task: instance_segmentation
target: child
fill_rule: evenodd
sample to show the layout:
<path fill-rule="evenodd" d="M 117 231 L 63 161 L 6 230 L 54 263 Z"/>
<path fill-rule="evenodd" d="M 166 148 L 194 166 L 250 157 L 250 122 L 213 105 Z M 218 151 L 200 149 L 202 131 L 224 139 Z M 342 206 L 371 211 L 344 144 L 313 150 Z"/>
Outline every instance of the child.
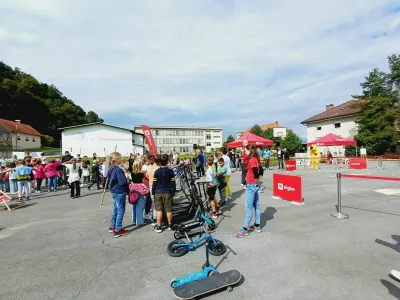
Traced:
<path fill-rule="evenodd" d="M 60 165 L 54 160 L 50 160 L 48 164 L 45 166 L 44 171 L 45 171 L 48 182 L 48 192 L 54 191 L 54 193 L 57 189 L 57 182 L 58 174 L 57 167 Z"/>
<path fill-rule="evenodd" d="M 220 198 L 219 206 L 221 207 L 225 205 L 225 193 L 226 183 L 225 178 L 227 170 L 227 169 L 224 164 L 224 160 L 221 156 L 221 158 L 219 158 L 217 170 L 216 179 L 219 182 L 218 187 Z"/>
<path fill-rule="evenodd" d="M 41 193 L 41 188 L 42 182 L 45 177 L 44 166 L 43 166 L 41 161 L 39 160 L 40 161 L 36 161 L 36 163 L 35 167 L 33 167 L 34 172 L 35 170 L 34 177 L 36 181 L 36 193 Z"/>
<path fill-rule="evenodd" d="M 153 179 L 152 191 L 155 201 L 155 206 L 157 213 L 157 224 L 154 229 L 158 233 L 162 232 L 161 225 L 163 214 L 164 208 L 166 212 L 169 225 L 168 229 L 171 230 L 172 220 L 173 198 L 175 194 L 176 190 L 176 186 L 175 175 L 172 169 L 167 168 L 169 157 L 167 154 L 161 154 L 160 161 L 161 167 L 155 171 Z"/>
<path fill-rule="evenodd" d="M 71 191 L 70 198 L 77 198 L 81 196 L 80 193 L 80 178 L 79 174 L 81 169 L 80 164 L 77 164 L 77 160 L 73 157 L 70 161 L 62 163 L 64 164 L 67 168 L 69 172 L 68 181 L 69 182 Z"/>
<path fill-rule="evenodd" d="M 84 184 L 88 184 L 90 179 L 90 176 L 89 167 L 87 163 L 87 160 L 83 160 L 82 165 L 82 183 L 81 187 L 83 187 Z"/>
<path fill-rule="evenodd" d="M 154 157 L 152 165 L 150 166 L 146 174 L 147 174 L 149 182 L 149 189 L 151 192 L 153 183 L 154 175 L 157 169 L 159 169 L 160 165 L 160 155 L 158 155 L 154 156 Z M 156 215 L 155 206 L 154 197 L 152 197 L 152 203 L 150 213 L 152 216 L 152 226 L 156 226 Z"/>
<path fill-rule="evenodd" d="M 26 200 L 29 200 L 29 184 L 30 176 L 32 172 L 32 168 L 27 166 L 26 165 L 26 161 L 22 159 L 19 163 L 19 165 L 16 170 L 18 189 L 18 197 L 22 199 L 22 194 L 25 193 Z"/>
<path fill-rule="evenodd" d="M 209 198 L 209 200 L 211 204 L 212 214 L 211 218 L 216 219 L 221 212 L 218 209 L 218 204 L 215 198 L 216 188 L 216 182 L 215 178 L 216 174 L 213 168 L 213 164 L 214 158 L 211 156 L 206 159 L 208 168 L 207 167 L 206 176 L 206 182 L 207 194 Z"/>
<path fill-rule="evenodd" d="M 129 231 L 122 229 L 123 218 L 124 216 L 126 204 L 126 194 L 129 190 L 128 184 L 125 176 L 123 170 L 118 166 L 121 164 L 122 160 L 121 154 L 117 152 L 110 153 L 110 162 L 112 167 L 108 171 L 107 176 L 109 180 L 111 193 L 114 200 L 114 206 L 112 215 L 110 223 L 109 232 L 114 234 L 114 238 L 116 238 L 129 234 Z"/>
<path fill-rule="evenodd" d="M 10 168 L 7 170 L 9 174 L 9 179 L 10 193 L 12 194 L 16 194 L 18 189 L 17 185 L 16 168 L 16 164 L 17 163 L 14 162 L 10 163 Z"/>
<path fill-rule="evenodd" d="M 101 189 L 100 188 L 100 172 L 99 163 L 95 160 L 93 161 L 92 170 L 92 179 L 91 184 L 88 185 L 88 190 L 90 190 L 93 185 L 96 184 L 97 186 L 97 190 Z"/>
<path fill-rule="evenodd" d="M 142 166 L 140 161 L 138 160 L 136 160 L 133 165 L 133 171 L 131 175 L 132 182 L 135 183 L 143 183 L 144 177 L 144 175 L 142 171 Z"/>

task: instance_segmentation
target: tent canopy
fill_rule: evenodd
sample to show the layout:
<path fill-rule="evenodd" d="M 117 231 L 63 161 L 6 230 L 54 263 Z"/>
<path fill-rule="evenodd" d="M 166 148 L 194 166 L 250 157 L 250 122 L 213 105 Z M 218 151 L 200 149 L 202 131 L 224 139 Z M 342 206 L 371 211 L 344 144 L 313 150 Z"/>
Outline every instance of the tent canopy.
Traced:
<path fill-rule="evenodd" d="M 243 147 L 243 141 L 247 140 L 249 145 L 253 145 L 257 147 L 272 146 L 274 145 L 274 141 L 267 139 L 261 137 L 256 135 L 249 132 L 245 132 L 247 133 L 242 134 L 239 138 L 234 141 L 227 144 L 228 149 L 229 148 L 236 148 Z"/>
<path fill-rule="evenodd" d="M 330 133 L 326 135 L 307 144 L 307 146 L 312 146 L 310 145 L 315 144 L 318 146 L 354 146 L 357 144 L 355 140 L 346 139 L 337 135 Z"/>

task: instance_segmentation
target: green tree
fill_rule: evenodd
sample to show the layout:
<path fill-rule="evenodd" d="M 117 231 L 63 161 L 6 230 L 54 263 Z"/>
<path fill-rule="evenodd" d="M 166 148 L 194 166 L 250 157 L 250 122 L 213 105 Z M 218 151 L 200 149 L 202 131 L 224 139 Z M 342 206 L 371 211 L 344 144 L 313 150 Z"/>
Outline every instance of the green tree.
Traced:
<path fill-rule="evenodd" d="M 95 123 L 99 122 L 103 123 L 104 121 L 103 119 L 98 116 L 95 112 L 91 111 L 89 111 L 88 113 L 87 111 L 86 118 L 86 122 L 89 123 Z"/>
<path fill-rule="evenodd" d="M 233 136 L 231 135 L 230 134 L 224 142 L 223 141 L 223 146 L 226 147 L 228 143 L 229 143 L 235 140 Z"/>
<path fill-rule="evenodd" d="M 283 148 L 287 148 L 288 151 L 290 155 L 294 155 L 295 153 L 299 153 L 302 149 L 302 141 L 300 137 L 295 134 L 292 130 L 287 130 L 287 136 L 283 139 L 281 139 L 281 147 Z"/>
<path fill-rule="evenodd" d="M 46 135 L 42 135 L 41 138 L 41 142 L 42 146 L 50 146 L 54 145 L 54 138 L 50 136 Z"/>
<path fill-rule="evenodd" d="M 25 73 L 18 68 L 12 68 L 6 64 L 0 61 L 0 118 L 11 120 L 19 119 L 21 122 L 32 126 L 42 134 L 54 138 L 50 145 L 46 146 L 58 146 L 61 134 L 58 128 L 88 123 L 88 120 L 99 122 L 104 121 L 94 112 L 90 112 L 86 113 L 82 108 L 66 97 L 53 85 L 49 85 L 45 83 L 41 83 L 31 75 Z M 44 142 L 49 143 L 50 139 L 45 138 Z"/>
<path fill-rule="evenodd" d="M 261 137 L 263 137 L 264 132 L 261 127 L 257 124 L 255 124 L 250 130 L 251 133 Z"/>
<path fill-rule="evenodd" d="M 358 132 L 355 137 L 358 144 L 363 145 L 367 148 L 367 153 L 374 155 L 381 155 L 387 153 L 393 153 L 396 149 L 399 136 L 396 129 L 396 125 L 399 120 L 399 109 L 400 99 L 399 95 L 400 81 L 400 55 L 393 55 L 388 57 L 389 63 L 389 73 L 386 73 L 376 68 L 371 71 L 365 78 L 365 82 L 360 84 L 363 89 L 363 95 L 353 97 L 361 100 L 354 106 L 360 108 L 361 112 L 356 121 L 358 124 Z"/>

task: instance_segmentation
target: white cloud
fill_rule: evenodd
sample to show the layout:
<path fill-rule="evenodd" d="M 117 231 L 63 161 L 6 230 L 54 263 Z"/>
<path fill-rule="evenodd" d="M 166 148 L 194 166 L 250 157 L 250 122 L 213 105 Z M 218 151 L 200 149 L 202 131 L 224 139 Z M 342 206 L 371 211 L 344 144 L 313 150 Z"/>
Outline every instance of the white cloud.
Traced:
<path fill-rule="evenodd" d="M 149 123 L 182 124 L 182 120 L 191 124 L 223 126 L 229 132 L 241 131 L 257 122 L 261 124 L 276 121 L 304 133 L 300 121 L 322 111 L 327 103 L 339 104 L 350 99 L 350 95 L 360 93 L 359 84 L 370 69 L 377 67 L 386 67 L 386 56 L 400 49 L 399 14 L 396 0 L 362 0 L 347 1 L 309 0 L 261 1 L 205 0 L 135 1 L 101 2 L 92 0 L 82 1 L 73 0 L 41 1 L 37 6 L 28 1 L 14 1 L 7 1 L 0 14 L 8 14 L 7 24 L 0 21 L 0 38 L 7 34 L 21 39 L 21 33 L 35 48 L 9 42 L 5 44 L 5 52 L 1 59 L 34 75 L 40 80 L 55 84 L 66 95 L 85 108 L 94 110 L 107 118 L 114 113 L 126 114 L 135 123 Z M 151 114 L 146 109 L 154 111 L 161 108 L 168 110 L 165 114 Z M 156 120 L 148 120 L 149 115 Z"/>

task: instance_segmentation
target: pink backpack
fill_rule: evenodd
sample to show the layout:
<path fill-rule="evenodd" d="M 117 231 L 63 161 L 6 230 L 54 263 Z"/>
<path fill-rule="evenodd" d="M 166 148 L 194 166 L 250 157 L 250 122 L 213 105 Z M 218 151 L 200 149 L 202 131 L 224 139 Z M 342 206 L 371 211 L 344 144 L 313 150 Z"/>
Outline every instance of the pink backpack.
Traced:
<path fill-rule="evenodd" d="M 139 198 L 139 197 L 147 194 L 150 192 L 148 187 L 144 184 L 131 183 L 129 186 L 129 191 L 130 189 L 129 196 L 129 203 L 131 204 L 135 204 Z"/>

